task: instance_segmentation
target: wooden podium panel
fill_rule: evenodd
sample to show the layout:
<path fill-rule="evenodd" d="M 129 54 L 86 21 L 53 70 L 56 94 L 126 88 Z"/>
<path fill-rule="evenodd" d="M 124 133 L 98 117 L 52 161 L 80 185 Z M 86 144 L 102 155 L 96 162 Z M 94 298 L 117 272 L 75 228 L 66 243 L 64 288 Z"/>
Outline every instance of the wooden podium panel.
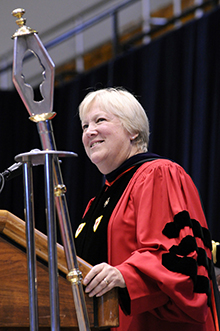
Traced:
<path fill-rule="evenodd" d="M 25 222 L 21 220 L 7 211 L 0 211 L 0 331 L 13 331 L 19 329 L 23 331 L 29 330 L 29 304 L 28 281 L 26 248 Z M 37 262 L 37 281 L 38 303 L 39 326 L 40 330 L 50 330 L 50 309 L 49 286 L 49 277 L 47 263 L 47 236 L 36 230 L 35 231 L 35 238 L 36 254 L 39 258 Z M 100 298 L 90 298 L 85 293 L 85 297 L 91 330 L 105 329 L 109 327 L 117 327 L 119 323 L 118 318 L 118 309 L 117 290 L 113 289 Z M 61 272 L 59 276 L 60 327 L 63 331 L 78 330 L 78 326 L 73 297 L 71 283 L 65 279 L 65 275 L 67 271 L 63 247 L 58 244 L 57 247 L 58 263 L 58 267 Z M 78 257 L 79 267 L 84 277 L 92 267 L 90 265 Z"/>

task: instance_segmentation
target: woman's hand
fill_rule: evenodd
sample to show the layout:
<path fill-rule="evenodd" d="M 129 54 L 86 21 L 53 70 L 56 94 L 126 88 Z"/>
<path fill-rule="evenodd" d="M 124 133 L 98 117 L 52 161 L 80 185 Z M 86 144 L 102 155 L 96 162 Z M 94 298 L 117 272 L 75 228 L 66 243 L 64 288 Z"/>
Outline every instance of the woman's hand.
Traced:
<path fill-rule="evenodd" d="M 84 279 L 83 283 L 86 287 L 85 292 L 88 293 L 89 297 L 97 296 L 97 297 L 101 296 L 110 290 L 115 287 L 119 287 L 123 288 L 127 286 L 126 285 L 123 277 L 121 273 L 117 268 L 113 267 L 106 263 L 102 263 L 93 267 Z"/>

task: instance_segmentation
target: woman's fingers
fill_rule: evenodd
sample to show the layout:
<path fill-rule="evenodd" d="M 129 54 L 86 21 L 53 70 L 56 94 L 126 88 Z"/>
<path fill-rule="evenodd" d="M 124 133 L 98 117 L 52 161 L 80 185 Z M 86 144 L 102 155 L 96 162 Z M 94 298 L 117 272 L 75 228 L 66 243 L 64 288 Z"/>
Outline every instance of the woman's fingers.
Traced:
<path fill-rule="evenodd" d="M 101 264 L 94 266 L 91 270 L 86 276 L 83 283 L 86 287 L 85 292 L 91 297 L 95 295 L 98 297 L 104 294 L 110 290 L 114 287 L 126 287 L 124 279 L 120 271 L 116 268 L 111 266 L 106 263 L 101 263 Z"/>

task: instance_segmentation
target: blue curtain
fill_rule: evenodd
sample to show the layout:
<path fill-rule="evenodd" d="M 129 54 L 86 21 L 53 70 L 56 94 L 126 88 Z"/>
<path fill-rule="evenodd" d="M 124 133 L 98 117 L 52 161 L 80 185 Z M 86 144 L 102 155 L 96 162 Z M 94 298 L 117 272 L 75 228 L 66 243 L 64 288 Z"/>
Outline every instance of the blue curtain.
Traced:
<path fill-rule="evenodd" d="M 52 121 L 54 129 L 56 143 L 59 150 L 73 151 L 78 154 L 78 158 L 70 159 L 64 159 L 61 166 L 65 183 L 67 187 L 67 198 L 73 230 L 80 220 L 88 200 L 97 193 L 104 180 L 96 168 L 86 157 L 81 140 L 81 130 L 78 114 L 78 106 L 82 99 L 90 90 L 110 86 L 123 86 L 136 95 L 144 107 L 150 120 L 150 150 L 180 163 L 191 176 L 200 192 L 210 230 L 214 239 L 220 241 L 220 221 L 218 211 L 218 207 L 220 203 L 220 173 L 219 169 L 220 161 L 220 54 L 220 10 L 216 9 L 197 20 L 191 22 L 153 41 L 149 44 L 129 49 L 126 53 L 91 71 L 80 75 L 72 81 L 56 88 L 54 95 L 54 111 L 58 114 Z M 0 91 L 0 172 L 4 170 L 14 162 L 14 156 L 20 153 L 29 151 L 34 148 L 41 148 L 40 142 L 35 124 L 28 120 L 28 114 L 16 91 L 8 92 Z M 4 189 L 0 195 L 0 208 L 8 210 L 23 219 L 23 190 L 22 175 L 7 182 Z M 35 205 L 36 227 L 42 231 L 46 232 L 44 205 L 44 187 L 43 170 L 41 166 L 34 168 Z"/>

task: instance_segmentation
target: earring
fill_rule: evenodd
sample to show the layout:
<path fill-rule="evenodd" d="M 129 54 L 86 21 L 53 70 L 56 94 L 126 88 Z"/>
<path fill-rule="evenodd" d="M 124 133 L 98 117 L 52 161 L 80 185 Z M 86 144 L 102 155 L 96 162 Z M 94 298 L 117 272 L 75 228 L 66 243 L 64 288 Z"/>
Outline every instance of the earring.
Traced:
<path fill-rule="evenodd" d="M 138 136 L 138 134 L 136 134 L 130 138 L 132 139 L 130 140 L 135 140 Z"/>

